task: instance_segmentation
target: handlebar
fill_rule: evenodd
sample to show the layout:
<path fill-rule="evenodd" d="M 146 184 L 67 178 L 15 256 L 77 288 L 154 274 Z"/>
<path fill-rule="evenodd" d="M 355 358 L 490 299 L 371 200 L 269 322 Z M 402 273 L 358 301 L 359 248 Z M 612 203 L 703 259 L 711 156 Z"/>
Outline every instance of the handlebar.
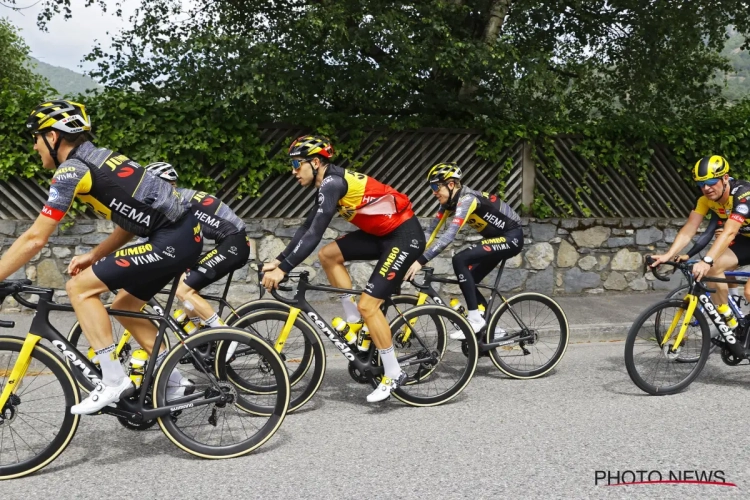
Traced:
<path fill-rule="evenodd" d="M 29 293 L 37 295 L 46 294 L 51 294 L 55 291 L 52 289 L 33 286 L 31 280 L 25 279 L 19 280 L 7 280 L 0 283 L 0 304 L 8 296 L 12 296 L 18 303 L 28 308 L 33 309 L 37 309 L 37 304 L 29 301 L 19 295 L 22 293 Z M 0 323 L 0 327 L 14 327 L 10 325 L 6 326 Z M 6 322 L 11 324 L 14 322 Z"/>
<path fill-rule="evenodd" d="M 0 320 L 0 328 L 14 328 L 15 326 L 15 322 L 13 321 Z"/>
<path fill-rule="evenodd" d="M 682 271 L 687 272 L 691 270 L 693 262 L 690 261 L 686 262 L 680 262 L 668 261 L 663 263 L 656 267 L 650 267 L 656 261 L 648 254 L 645 259 L 647 267 L 651 271 L 655 278 L 661 281 L 670 281 L 670 278 L 663 274 L 659 272 L 659 267 L 663 265 L 669 265 Z"/>

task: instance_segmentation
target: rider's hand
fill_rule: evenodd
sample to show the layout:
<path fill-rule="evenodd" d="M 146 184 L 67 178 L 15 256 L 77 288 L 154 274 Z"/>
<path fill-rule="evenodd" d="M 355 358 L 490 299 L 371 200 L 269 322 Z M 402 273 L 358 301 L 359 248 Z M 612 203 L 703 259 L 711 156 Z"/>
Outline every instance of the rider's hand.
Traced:
<path fill-rule="evenodd" d="M 415 275 L 415 274 L 421 270 L 423 266 L 419 262 L 415 261 L 415 262 L 411 264 L 410 268 L 407 271 L 404 277 L 404 281 L 410 281 Z"/>
<path fill-rule="evenodd" d="M 700 261 L 694 265 L 692 269 L 692 273 L 696 280 L 701 280 L 706 274 L 710 270 L 711 266 L 703 261 Z"/>
<path fill-rule="evenodd" d="M 653 261 L 650 267 L 653 268 L 657 267 L 659 265 L 669 261 L 672 257 L 670 254 L 662 254 L 660 255 L 651 255 L 651 257 Z"/>
<path fill-rule="evenodd" d="M 265 263 L 261 269 L 264 273 L 272 271 L 277 268 L 280 263 L 278 260 L 274 260 L 273 262 Z"/>
<path fill-rule="evenodd" d="M 266 272 L 263 276 L 262 283 L 264 287 L 268 290 L 274 289 L 278 288 L 278 284 L 285 278 L 285 274 L 282 270 L 278 268 L 274 268 L 272 271 Z"/>
<path fill-rule="evenodd" d="M 690 259 L 689 255 L 685 254 L 681 254 L 683 255 L 679 255 L 674 258 L 674 262 L 685 262 L 689 260 Z"/>
<path fill-rule="evenodd" d="M 82 271 L 93 265 L 96 260 L 94 255 L 90 252 L 85 254 L 73 257 L 68 267 L 68 273 L 72 276 L 76 276 Z"/>
<path fill-rule="evenodd" d="M 714 233 L 716 237 L 717 237 L 723 233 L 724 229 L 723 227 L 718 227 L 720 228 L 716 229 L 715 233 Z"/>

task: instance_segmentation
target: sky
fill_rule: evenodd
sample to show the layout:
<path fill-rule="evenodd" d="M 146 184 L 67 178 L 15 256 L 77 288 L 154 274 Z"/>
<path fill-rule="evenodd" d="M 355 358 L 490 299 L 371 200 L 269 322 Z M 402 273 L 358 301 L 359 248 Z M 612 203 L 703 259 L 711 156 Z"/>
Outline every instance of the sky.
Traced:
<path fill-rule="evenodd" d="M 96 65 L 88 62 L 82 63 L 83 57 L 91 51 L 95 44 L 95 40 L 101 41 L 105 51 L 110 46 L 108 41 L 112 38 L 108 33 L 115 34 L 128 25 L 127 19 L 134 9 L 140 4 L 140 0 L 122 0 L 123 19 L 118 18 L 111 12 L 103 13 L 98 6 L 85 7 L 85 0 L 71 0 L 71 9 L 74 16 L 66 22 L 61 13 L 48 23 L 48 33 L 42 32 L 36 26 L 37 15 L 41 10 L 41 2 L 30 8 L 20 11 L 16 11 L 0 6 L 0 16 L 8 18 L 14 25 L 22 30 L 21 35 L 31 50 L 31 55 L 37 59 L 46 63 L 67 68 L 77 72 L 94 69 Z M 36 0 L 17 0 L 17 7 L 32 5 Z M 115 10 L 114 1 L 108 0 L 112 4 L 111 11 Z"/>

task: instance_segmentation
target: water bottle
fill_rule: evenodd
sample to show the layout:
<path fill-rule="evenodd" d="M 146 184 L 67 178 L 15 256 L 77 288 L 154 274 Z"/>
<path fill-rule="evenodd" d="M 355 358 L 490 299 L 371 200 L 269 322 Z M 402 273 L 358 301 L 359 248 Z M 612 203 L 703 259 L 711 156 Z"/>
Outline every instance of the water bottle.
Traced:
<path fill-rule="evenodd" d="M 335 317 L 332 321 L 332 325 L 336 331 L 340 333 L 346 340 L 348 344 L 354 345 L 357 341 L 357 337 L 356 333 L 352 332 L 349 325 L 343 318 L 339 317 Z"/>
<path fill-rule="evenodd" d="M 737 320 L 733 313 L 728 304 L 721 304 L 715 309 L 720 313 L 724 319 L 727 326 L 731 329 L 735 329 L 738 324 Z"/>
<path fill-rule="evenodd" d="M 149 357 L 148 353 L 144 349 L 139 349 L 134 351 L 129 361 L 129 376 L 136 388 L 140 387 L 145 371 L 146 364 Z"/>
<path fill-rule="evenodd" d="M 451 298 L 450 303 L 450 307 L 461 315 L 466 316 L 466 311 L 464 307 L 461 303 L 459 299 L 455 298 Z"/>
<path fill-rule="evenodd" d="M 89 347 L 87 354 L 88 359 L 94 364 L 94 365 L 99 366 L 99 362 L 97 358 L 96 359 L 96 354 L 93 348 Z"/>
<path fill-rule="evenodd" d="M 486 309 L 484 305 L 480 304 L 478 304 L 478 309 L 483 318 L 484 316 L 485 318 L 485 309 Z"/>
<path fill-rule="evenodd" d="M 357 346 L 359 351 L 363 352 L 367 352 L 370 348 L 371 342 L 368 328 L 366 324 L 364 324 L 357 334 Z"/>
<path fill-rule="evenodd" d="M 184 311 L 179 309 L 174 312 L 174 319 L 178 322 L 185 332 L 189 335 L 196 331 L 197 328 Z"/>

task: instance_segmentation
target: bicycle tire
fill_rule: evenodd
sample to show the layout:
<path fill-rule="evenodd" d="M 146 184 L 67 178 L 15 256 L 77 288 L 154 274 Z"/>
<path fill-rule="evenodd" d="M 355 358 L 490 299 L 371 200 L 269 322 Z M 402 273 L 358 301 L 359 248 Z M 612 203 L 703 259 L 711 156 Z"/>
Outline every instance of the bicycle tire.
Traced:
<path fill-rule="evenodd" d="M 88 349 L 88 342 L 83 334 L 82 330 L 78 321 L 76 321 L 69 332 L 67 338 L 70 343 L 80 352 L 86 356 Z M 86 393 L 90 392 L 94 387 L 90 380 L 79 370 L 70 364 L 72 363 L 66 357 L 65 362 L 73 375 L 80 390 Z M 127 373 L 129 357 L 130 353 L 141 347 L 131 334 L 131 340 L 127 343 L 128 349 L 124 349 L 120 354 L 120 361 L 126 374 Z M 117 346 L 125 329 L 117 320 L 115 316 L 109 316 L 110 320 L 112 324 L 113 340 Z M 170 348 L 169 334 L 164 336 L 163 344 L 166 350 Z M 105 304 L 104 308 L 109 309 L 112 304 Z M 94 364 L 99 374 L 98 365 Z M 82 339 L 86 344 L 81 343 Z"/>
<path fill-rule="evenodd" d="M 684 309 L 684 300 L 676 299 L 671 299 L 658 302 L 641 313 L 629 330 L 625 345 L 625 364 L 629 375 L 634 384 L 646 393 L 653 395 L 665 395 L 674 394 L 682 391 L 690 385 L 698 376 L 704 367 L 709 356 L 709 348 L 711 343 L 707 320 L 698 308 L 694 312 L 694 316 L 697 320 L 701 338 L 700 354 L 697 363 L 670 363 L 678 358 L 679 354 L 670 360 L 666 355 L 659 339 L 651 333 L 655 329 L 647 322 L 652 315 L 657 321 L 657 313 L 662 313 L 658 315 L 658 321 L 663 323 L 669 319 L 671 325 L 672 316 L 663 313 L 667 308 Z M 670 367 L 685 367 L 678 370 L 686 375 L 680 375 L 680 379 L 674 383 L 666 386 L 649 381 L 651 377 L 637 367 L 641 357 L 635 353 L 636 349 L 641 346 L 656 354 L 659 364 L 655 373 L 673 371 Z M 690 330 L 686 335 L 695 335 Z M 641 341 L 636 346 L 639 336 Z M 665 332 L 667 327 L 662 328 Z M 689 340 L 685 339 L 686 345 Z"/>
<path fill-rule="evenodd" d="M 30 416 L 33 420 L 33 426 L 24 420 L 24 406 L 35 401 L 44 401 L 45 407 L 51 403 L 49 396 L 30 400 L 25 396 L 35 391 L 42 389 L 46 395 L 52 391 L 51 382 L 45 380 L 45 385 L 31 389 L 40 378 L 47 376 L 47 370 L 59 381 L 62 392 L 61 402 L 65 402 L 58 411 L 61 422 L 59 428 L 51 439 L 50 443 L 42 448 L 40 452 L 27 459 L 12 465 L 6 465 L 0 462 L 0 480 L 23 477 L 41 469 L 53 461 L 65 450 L 77 430 L 80 418 L 70 413 L 70 407 L 80 402 L 79 395 L 72 373 L 57 355 L 49 348 L 38 343 L 31 353 L 32 362 L 23 379 L 17 382 L 17 395 L 20 400 L 15 406 L 16 412 L 12 420 L 6 420 L 0 427 L 0 443 L 16 442 L 6 438 L 14 433 L 33 451 L 27 440 L 20 438 L 19 429 L 14 429 L 24 423 L 35 431 L 32 437 L 43 436 L 46 431 L 41 427 L 45 424 L 58 428 L 49 422 L 49 416 L 42 420 L 37 416 Z M 20 353 L 24 340 L 16 337 L 1 336 L 0 341 L 0 393 L 4 389 L 17 357 L 13 353 Z M 10 406 L 6 404 L 2 414 L 9 415 Z M 35 367 L 34 362 L 40 363 L 43 368 Z M 0 444 L 0 452 L 4 445 Z"/>
<path fill-rule="evenodd" d="M 312 326 L 299 314 L 292 326 L 301 332 L 301 338 L 294 342 L 287 339 L 280 354 L 288 372 L 291 390 L 289 413 L 298 409 L 308 402 L 315 394 L 320 387 L 323 380 L 326 368 L 326 353 L 320 338 Z M 289 311 L 266 309 L 251 313 L 240 318 L 234 323 L 234 327 L 250 331 L 264 339 L 270 346 L 274 346 L 276 339 L 272 338 L 267 327 L 260 326 L 260 322 L 269 321 L 277 322 L 278 326 L 283 326 L 289 316 Z M 227 372 L 227 376 L 242 389 L 250 393 L 263 394 L 275 389 L 272 387 L 265 387 L 258 384 L 246 381 L 233 369 L 230 362 Z M 296 343 L 299 347 L 300 339 L 303 343 L 301 357 L 289 349 Z M 275 329 L 270 332 L 279 333 Z M 310 379 L 305 382 L 306 377 Z"/>
<path fill-rule="evenodd" d="M 533 292 L 529 292 L 516 295 L 503 302 L 491 315 L 486 328 L 486 342 L 490 342 L 491 331 L 494 336 L 495 327 L 498 326 L 513 334 L 513 327 L 520 328 L 518 322 L 510 311 L 520 316 L 525 325 L 532 331 L 535 338 L 532 342 L 521 341 L 511 345 L 495 347 L 489 351 L 489 356 L 495 366 L 503 373 L 510 377 L 518 379 L 532 379 L 540 377 L 548 373 L 557 366 L 567 350 L 569 339 L 569 327 L 566 315 L 558 303 L 548 296 Z M 553 335 L 559 331 L 559 341 L 553 349 L 549 358 L 538 366 L 530 367 L 528 361 L 533 361 L 543 351 L 544 339 L 540 334 L 540 330 L 549 330 Z M 535 327 L 531 322 L 540 317 L 541 313 L 524 315 L 524 302 L 528 303 L 534 302 L 545 305 L 555 318 L 550 323 L 548 328 L 546 324 Z M 526 368 L 522 369 L 512 365 L 512 360 L 523 360 Z M 529 303 L 528 308 L 530 313 L 531 306 Z M 504 321 L 503 314 L 508 319 Z M 530 349 L 535 350 L 533 355 Z"/>
<path fill-rule="evenodd" d="M 182 358 L 192 349 L 200 350 L 201 346 L 216 346 L 216 352 L 211 365 L 201 366 L 206 370 L 193 376 L 204 375 L 209 388 L 218 383 L 231 393 L 233 387 L 223 374 L 226 368 L 225 356 L 231 342 L 252 346 L 267 369 L 271 371 L 276 387 L 270 404 L 258 404 L 238 394 L 232 404 L 225 404 L 221 407 L 217 404 L 202 405 L 195 408 L 186 403 L 179 411 L 195 410 L 201 412 L 213 409 L 212 418 L 216 415 L 216 409 L 220 407 L 224 418 L 218 444 L 213 445 L 197 441 L 200 430 L 191 430 L 190 435 L 177 424 L 190 417 L 175 416 L 175 412 L 158 418 L 159 425 L 167 438 L 184 451 L 203 458 L 220 459 L 237 457 L 250 453 L 266 442 L 276 433 L 287 413 L 290 397 L 289 381 L 286 369 L 276 351 L 261 338 L 238 328 L 223 326 L 203 330 L 173 348 L 160 366 L 153 385 L 153 395 L 158 407 L 171 406 L 165 398 L 171 372 L 179 365 Z M 238 419 L 247 418 L 247 426 L 242 422 L 227 433 L 230 437 L 241 431 L 247 432 L 247 427 L 254 427 L 258 432 L 240 442 L 232 445 L 222 444 L 227 414 L 235 409 L 241 410 L 233 413 Z M 250 418 L 269 417 L 263 424 L 257 425 Z M 264 415 L 256 410 L 267 407 L 273 409 L 269 415 Z M 198 387 L 201 382 L 197 380 L 195 394 L 202 394 Z M 217 422 L 211 423 L 210 416 L 208 422 L 216 428 Z M 212 429 L 206 440 L 213 436 Z M 209 394 L 207 389 L 203 394 Z"/>
<path fill-rule="evenodd" d="M 473 331 L 464 317 L 449 308 L 432 304 L 416 306 L 406 311 L 392 322 L 390 326 L 393 336 L 396 355 L 403 369 L 412 380 L 391 393 L 398 399 L 411 406 L 434 406 L 446 403 L 461 393 L 471 380 L 478 362 L 478 346 Z M 419 350 L 438 356 L 437 363 L 431 363 L 429 368 L 424 367 L 427 363 L 404 366 L 405 351 L 415 343 L 419 344 Z M 467 340 L 453 340 L 449 338 L 444 325 L 452 323 L 464 331 Z M 453 365 L 465 364 L 449 387 L 437 391 L 437 383 L 458 371 Z M 403 338 L 399 339 L 408 323 L 415 340 L 408 346 L 404 345 Z M 425 323 L 434 324 L 434 335 L 428 336 L 425 325 L 418 320 L 424 318 Z M 430 385 L 435 387 L 436 393 L 425 394 L 431 389 Z M 464 342 L 466 354 L 463 347 Z"/>

